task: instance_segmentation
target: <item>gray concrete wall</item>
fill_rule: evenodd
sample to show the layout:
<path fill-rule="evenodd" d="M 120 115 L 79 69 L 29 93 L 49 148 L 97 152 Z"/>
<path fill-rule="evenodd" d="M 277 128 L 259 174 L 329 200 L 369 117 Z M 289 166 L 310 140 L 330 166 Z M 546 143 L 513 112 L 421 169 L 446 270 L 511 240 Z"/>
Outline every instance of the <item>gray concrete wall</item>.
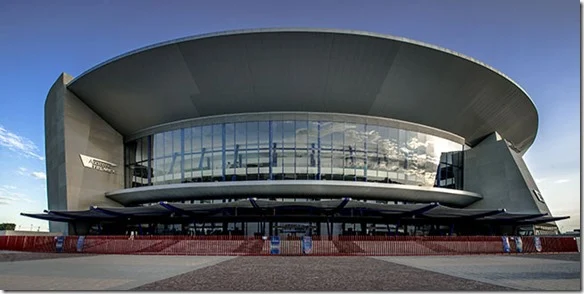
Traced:
<path fill-rule="evenodd" d="M 550 213 L 547 205 L 536 198 L 533 190 L 539 190 L 520 154 L 509 148 L 506 142 L 495 132 L 470 150 L 465 151 L 464 164 L 464 190 L 479 193 L 484 197 L 467 208 L 482 209 L 490 209 L 505 208 L 509 212 L 540 213 Z"/>
<path fill-rule="evenodd" d="M 72 79 L 72 77 L 63 73 L 55 82 L 48 93 L 45 103 L 45 144 L 46 166 L 47 184 L 48 206 L 48 210 L 67 210 L 67 184 L 65 164 L 65 146 L 64 123 L 64 100 L 67 90 L 64 85 Z M 67 233 L 67 225 L 63 223 L 50 221 L 49 226 L 50 232 L 62 232 Z"/>
<path fill-rule="evenodd" d="M 73 78 L 66 74 L 62 74 L 50 89 L 45 105 L 45 123 L 47 170 L 47 189 L 49 210 L 87 210 L 91 205 L 117 207 L 122 205 L 104 197 L 106 192 L 124 188 L 123 177 L 123 137 L 106 122 L 96 114 L 76 96 L 66 88 L 66 84 Z M 111 162 L 117 165 L 115 169 L 116 173 L 112 174 L 84 167 L 80 158 L 81 154 Z M 68 230 L 64 224 L 50 222 L 50 232 L 63 231 L 67 234 Z"/>

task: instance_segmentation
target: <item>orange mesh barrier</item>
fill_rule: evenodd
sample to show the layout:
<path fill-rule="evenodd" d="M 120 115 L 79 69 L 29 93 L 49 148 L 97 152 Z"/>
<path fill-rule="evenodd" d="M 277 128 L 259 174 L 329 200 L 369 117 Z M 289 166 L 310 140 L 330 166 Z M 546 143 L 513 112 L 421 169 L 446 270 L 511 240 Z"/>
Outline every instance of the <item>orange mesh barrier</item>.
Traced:
<path fill-rule="evenodd" d="M 341 236 L 329 237 L 325 236 L 313 236 L 310 255 L 382 256 L 429 255 L 500 254 L 504 254 L 502 237 L 498 236 Z M 86 236 L 81 249 L 82 253 L 103 254 L 146 254 L 169 255 L 270 255 L 270 238 L 238 236 L 150 236 Z M 522 237 L 522 251 L 518 252 L 517 243 L 514 237 L 508 237 L 510 253 L 545 253 L 578 252 L 576 238 L 566 236 L 538 236 L 540 246 L 536 246 L 535 236 Z M 56 252 L 56 236 L 0 236 L 0 250 L 36 252 Z M 301 238 L 283 238 L 280 242 L 280 255 L 303 255 Z M 78 252 L 78 236 L 65 236 L 62 252 L 69 253 Z"/>

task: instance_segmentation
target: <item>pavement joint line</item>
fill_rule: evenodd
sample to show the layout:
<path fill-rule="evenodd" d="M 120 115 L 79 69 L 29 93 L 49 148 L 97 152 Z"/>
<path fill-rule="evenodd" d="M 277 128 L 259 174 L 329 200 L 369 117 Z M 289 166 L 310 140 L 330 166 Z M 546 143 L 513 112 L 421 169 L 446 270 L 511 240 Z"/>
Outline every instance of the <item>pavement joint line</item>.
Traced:
<path fill-rule="evenodd" d="M 122 285 L 109 288 L 106 290 L 129 290 L 136 287 L 158 281 L 170 278 L 175 276 L 184 274 L 193 271 L 205 268 L 211 266 L 219 264 L 223 262 L 237 258 L 238 257 L 226 256 L 203 256 L 210 258 L 216 258 L 195 265 L 185 266 L 183 269 L 173 273 L 163 275 L 158 277 L 145 280 L 132 280 L 132 281 Z"/>

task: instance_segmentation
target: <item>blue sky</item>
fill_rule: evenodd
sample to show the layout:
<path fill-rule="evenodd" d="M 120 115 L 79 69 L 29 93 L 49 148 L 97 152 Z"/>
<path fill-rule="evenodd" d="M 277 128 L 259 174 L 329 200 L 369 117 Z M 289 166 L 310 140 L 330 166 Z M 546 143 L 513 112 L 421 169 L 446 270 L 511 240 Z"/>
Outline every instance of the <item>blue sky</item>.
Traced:
<path fill-rule="evenodd" d="M 524 88 L 536 104 L 540 121 L 537 139 L 524 157 L 553 215 L 569 215 L 573 219 L 557 223 L 563 230 L 579 228 L 580 188 L 580 5 L 578 1 L 507 0 L 481 1 L 447 0 L 289 1 L 186 1 L 29 1 L 5 0 L 0 3 L 0 222 L 14 222 L 23 229 L 49 228 L 46 222 L 18 216 L 19 212 L 41 212 L 47 208 L 44 151 L 44 101 L 49 88 L 62 71 L 75 76 L 103 61 L 137 48 L 180 37 L 231 29 L 277 27 L 312 27 L 362 30 L 404 37 L 444 47 L 477 59 L 503 72 Z"/>

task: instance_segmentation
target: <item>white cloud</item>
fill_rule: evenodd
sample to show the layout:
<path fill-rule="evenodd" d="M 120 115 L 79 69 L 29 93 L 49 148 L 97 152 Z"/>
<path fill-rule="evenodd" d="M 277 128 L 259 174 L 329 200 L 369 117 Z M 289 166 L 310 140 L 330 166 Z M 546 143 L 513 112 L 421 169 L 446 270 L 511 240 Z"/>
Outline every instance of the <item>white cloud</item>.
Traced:
<path fill-rule="evenodd" d="M 31 203 L 36 202 L 32 200 L 24 197 L 18 197 L 4 196 L 0 196 L 0 203 L 6 204 L 10 204 L 10 203 L 22 201 L 29 203 Z"/>
<path fill-rule="evenodd" d="M 8 185 L 4 185 L 2 186 L 6 189 L 11 189 L 12 190 L 17 189 L 15 188 L 17 187 Z"/>
<path fill-rule="evenodd" d="M 46 179 L 46 174 L 43 172 L 39 171 L 35 172 L 30 172 L 30 174 L 28 169 L 23 167 L 19 167 L 19 169 L 15 172 L 18 174 L 24 176 L 31 176 L 35 178 L 36 179 Z"/>
<path fill-rule="evenodd" d="M 8 149 L 26 157 L 36 158 L 40 160 L 44 160 L 44 157 L 38 154 L 38 147 L 29 139 L 18 135 L 9 131 L 0 124 L 0 146 L 6 147 Z"/>
<path fill-rule="evenodd" d="M 22 175 L 27 175 L 27 169 L 23 167 L 19 167 L 18 171 L 16 171 L 17 174 Z"/>
<path fill-rule="evenodd" d="M 0 196 L 0 202 L 7 204 L 9 203 L 17 200 L 16 198 L 8 196 Z"/>
<path fill-rule="evenodd" d="M 17 202 L 24 202 L 31 203 L 35 202 L 35 201 L 28 198 L 25 194 L 15 191 L 14 189 L 6 188 L 5 189 L 6 185 L 0 187 L 0 204 L 8 205 L 9 204 Z"/>
<path fill-rule="evenodd" d="M 37 179 L 46 179 L 46 174 L 43 172 L 34 172 L 30 174 L 32 175 L 31 176 L 35 177 Z"/>
<path fill-rule="evenodd" d="M 569 182 L 571 180 L 569 179 L 560 179 L 553 182 L 557 184 Z"/>

